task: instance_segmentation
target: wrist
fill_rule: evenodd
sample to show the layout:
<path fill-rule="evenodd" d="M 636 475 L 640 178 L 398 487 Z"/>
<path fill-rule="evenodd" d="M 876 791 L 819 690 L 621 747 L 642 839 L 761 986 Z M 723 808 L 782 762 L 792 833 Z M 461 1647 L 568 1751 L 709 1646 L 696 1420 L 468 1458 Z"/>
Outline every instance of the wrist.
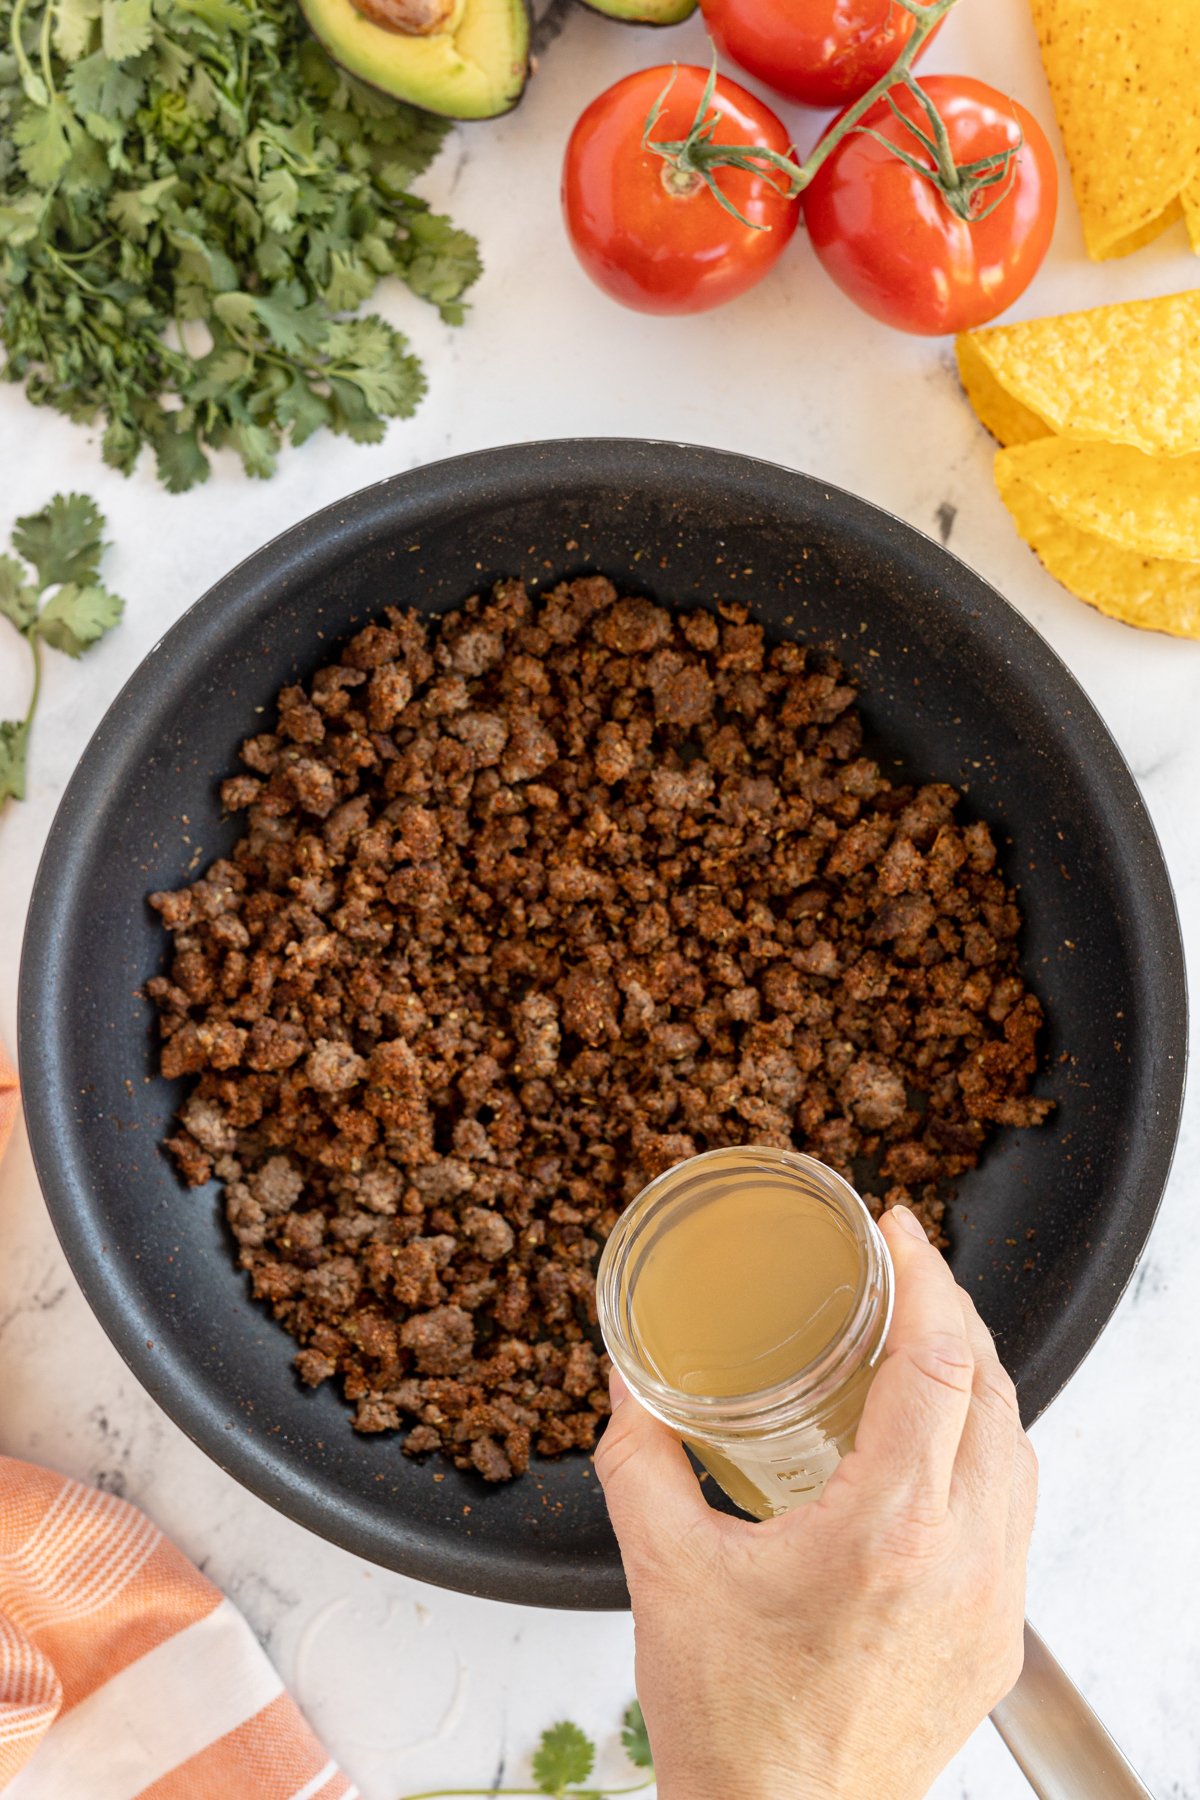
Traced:
<path fill-rule="evenodd" d="M 861 1796 L 850 1796 L 805 1767 L 806 1755 L 790 1767 L 777 1762 L 761 1767 L 749 1765 L 742 1757 L 728 1763 L 719 1757 L 707 1756 L 702 1767 L 690 1767 L 657 1771 L 657 1800 L 861 1800 Z"/>

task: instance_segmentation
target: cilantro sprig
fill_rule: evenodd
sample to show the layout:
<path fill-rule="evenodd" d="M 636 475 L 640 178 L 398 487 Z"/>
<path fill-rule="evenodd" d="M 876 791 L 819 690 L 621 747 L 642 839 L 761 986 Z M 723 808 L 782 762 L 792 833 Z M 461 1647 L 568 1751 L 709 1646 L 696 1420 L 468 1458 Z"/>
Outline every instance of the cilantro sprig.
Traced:
<path fill-rule="evenodd" d="M 634 1767 L 648 1771 L 646 1780 L 617 1788 L 586 1786 L 595 1766 L 596 1746 L 580 1727 L 564 1720 L 545 1729 L 532 1759 L 532 1774 L 536 1786 L 529 1788 L 508 1787 L 480 1789 L 456 1788 L 433 1790 L 407 1796 L 403 1800 L 466 1800 L 472 1796 L 493 1800 L 498 1796 L 549 1796 L 553 1800 L 613 1800 L 614 1796 L 643 1792 L 654 1783 L 653 1757 L 640 1704 L 636 1700 L 624 1711 L 621 1738 L 627 1756 Z"/>
<path fill-rule="evenodd" d="M 28 744 L 41 689 L 41 648 L 43 644 L 77 659 L 118 622 L 125 604 L 96 579 L 104 550 L 105 520 L 92 500 L 83 494 L 56 495 L 40 512 L 17 520 L 10 543 L 17 555 L 0 555 L 0 612 L 28 644 L 33 664 L 33 681 L 28 705 L 23 719 L 0 722 L 0 809 L 10 799 L 25 798 Z"/>
<path fill-rule="evenodd" d="M 396 276 L 453 324 L 463 319 L 462 295 L 481 271 L 475 241 L 409 190 L 443 141 L 445 123 L 381 96 L 338 70 L 309 35 L 295 0 L 0 0 L 0 329 L 5 377 L 79 422 L 103 420 L 103 458 L 127 474 L 148 444 L 165 487 L 179 492 L 208 477 L 210 450 L 230 445 L 252 476 L 269 476 L 285 440 L 297 445 L 323 427 L 366 443 L 380 440 L 389 417 L 411 415 L 425 390 L 424 374 L 401 333 L 381 317 L 357 312 L 385 276 Z"/>

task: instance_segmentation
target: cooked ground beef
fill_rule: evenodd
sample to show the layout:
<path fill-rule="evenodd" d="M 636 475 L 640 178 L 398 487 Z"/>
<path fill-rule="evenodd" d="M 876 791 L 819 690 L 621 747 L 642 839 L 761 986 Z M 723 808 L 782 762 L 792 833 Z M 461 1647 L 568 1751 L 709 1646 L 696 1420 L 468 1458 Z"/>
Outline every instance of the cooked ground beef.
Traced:
<path fill-rule="evenodd" d="M 1019 913 L 985 824 L 957 822 L 953 787 L 893 785 L 864 751 L 855 690 L 833 656 L 792 643 L 771 645 L 741 606 L 676 614 L 589 577 L 535 598 L 513 581 L 436 622 L 393 610 L 347 643 L 338 662 L 279 695 L 277 726 L 248 740 L 222 801 L 247 816 L 237 847 L 188 888 L 150 896 L 175 941 L 169 972 L 148 983 L 161 1015 L 163 1075 L 195 1077 L 169 1148 L 190 1185 L 218 1176 L 251 1287 L 299 1341 L 298 1374 L 311 1385 L 339 1376 L 360 1431 L 409 1428 L 408 1451 L 442 1451 L 493 1482 L 526 1469 L 530 1453 L 592 1447 L 608 1407 L 593 1297 L 595 1260 L 622 1207 L 655 1173 L 704 1148 L 748 1141 L 806 1149 L 866 1186 L 874 1210 L 907 1202 L 939 1245 L 946 1187 L 976 1163 L 990 1126 L 1039 1123 L 1049 1104 L 1028 1094 L 1042 1010 L 1018 970 Z"/>

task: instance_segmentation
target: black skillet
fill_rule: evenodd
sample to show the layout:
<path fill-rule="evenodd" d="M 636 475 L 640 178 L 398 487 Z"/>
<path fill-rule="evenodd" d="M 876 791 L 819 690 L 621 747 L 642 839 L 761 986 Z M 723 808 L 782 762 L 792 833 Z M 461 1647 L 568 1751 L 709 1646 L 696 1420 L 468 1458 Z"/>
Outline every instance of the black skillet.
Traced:
<path fill-rule="evenodd" d="M 155 1077 L 152 1016 L 138 989 L 163 958 L 164 940 L 144 899 L 229 847 L 238 828 L 220 813 L 216 784 L 282 684 L 306 676 L 342 637 L 390 602 L 441 612 L 502 574 L 538 581 L 599 569 L 625 588 L 685 607 L 741 597 L 773 632 L 834 646 L 860 678 L 868 728 L 915 773 L 956 783 L 997 831 L 1027 914 L 1023 961 L 1049 1016 L 1042 1090 L 1058 1102 L 1052 1122 L 1037 1131 L 1000 1133 L 962 1189 L 952 1222 L 954 1271 L 976 1297 L 1018 1382 L 1025 1420 L 1034 1419 L 1070 1377 L 1110 1317 L 1147 1239 L 1167 1179 L 1181 1106 L 1185 1049 L 1184 963 L 1172 893 L 1155 832 L 1125 763 L 1096 712 L 1049 646 L 983 580 L 924 536 L 861 500 L 803 475 L 729 454 L 667 443 L 559 441 L 482 452 L 402 475 L 325 509 L 252 556 L 196 603 L 138 669 L 101 724 L 58 809 L 34 891 L 20 979 L 20 1056 L 31 1140 L 47 1202 L 73 1269 L 106 1331 L 151 1395 L 223 1468 L 294 1519 L 365 1557 L 429 1581 L 504 1600 L 583 1609 L 626 1604 L 619 1559 L 587 1457 L 567 1457 L 499 1490 L 440 1465 L 406 1460 L 396 1436 L 358 1437 L 331 1386 L 305 1391 L 290 1372 L 291 1341 L 245 1293 L 212 1191 L 184 1192 L 159 1148 L 181 1090 Z"/>

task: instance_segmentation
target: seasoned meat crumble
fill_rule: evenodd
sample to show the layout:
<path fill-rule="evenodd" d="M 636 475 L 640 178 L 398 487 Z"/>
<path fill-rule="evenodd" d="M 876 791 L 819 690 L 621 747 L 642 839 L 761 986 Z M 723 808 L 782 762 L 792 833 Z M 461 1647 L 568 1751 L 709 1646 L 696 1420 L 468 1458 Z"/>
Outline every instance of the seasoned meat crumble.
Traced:
<path fill-rule="evenodd" d="M 940 1244 L 946 1186 L 975 1165 L 991 1126 L 1038 1124 L 1051 1104 L 1030 1094 L 1041 1010 L 1018 967 L 1019 912 L 985 823 L 961 820 L 953 787 L 894 785 L 864 751 L 855 689 L 833 656 L 792 643 L 770 644 L 742 606 L 676 614 L 591 576 L 534 597 L 514 581 L 438 620 L 390 609 L 309 682 L 280 693 L 276 728 L 248 739 L 221 799 L 246 819 L 236 848 L 187 888 L 150 897 L 174 941 L 169 971 L 147 984 L 161 1017 L 163 1075 L 191 1081 L 169 1149 L 188 1184 L 223 1181 L 227 1216 L 253 1289 L 300 1343 L 295 1366 L 307 1384 L 338 1378 L 362 1432 L 407 1428 L 407 1452 L 439 1451 L 494 1482 L 525 1470 L 531 1454 L 592 1448 L 608 1407 L 594 1301 L 594 1263 L 621 1208 L 653 1175 L 701 1149 L 744 1141 L 805 1149 L 861 1183 L 876 1211 L 903 1200 Z"/>

